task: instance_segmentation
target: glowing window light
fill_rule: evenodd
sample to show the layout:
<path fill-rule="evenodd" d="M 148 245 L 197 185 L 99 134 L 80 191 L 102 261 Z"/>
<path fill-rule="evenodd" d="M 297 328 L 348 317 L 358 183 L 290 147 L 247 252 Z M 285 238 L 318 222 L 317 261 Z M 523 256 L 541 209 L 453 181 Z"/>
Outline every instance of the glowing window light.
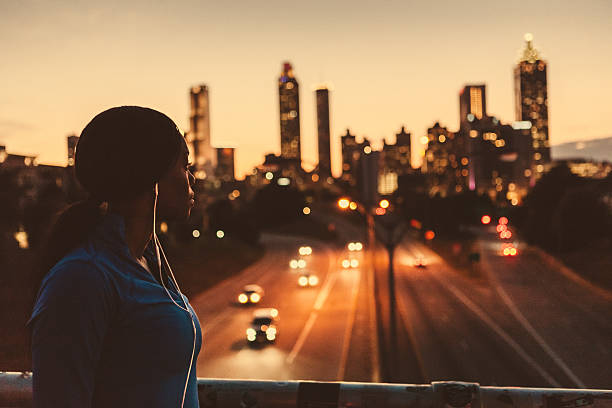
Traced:
<path fill-rule="evenodd" d="M 199 238 L 200 236 L 200 231 L 196 229 L 195 228 L 192 232 L 192 236 L 195 238 Z"/>
<path fill-rule="evenodd" d="M 225 234 L 223 230 L 217 230 L 216 233 L 217 238 L 221 239 L 224 238 Z"/>

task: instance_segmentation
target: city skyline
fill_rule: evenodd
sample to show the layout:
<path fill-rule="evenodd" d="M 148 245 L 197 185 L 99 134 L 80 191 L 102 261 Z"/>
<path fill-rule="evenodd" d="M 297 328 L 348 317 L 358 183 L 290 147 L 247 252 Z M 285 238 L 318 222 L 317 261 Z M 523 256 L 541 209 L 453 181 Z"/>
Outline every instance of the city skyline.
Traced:
<path fill-rule="evenodd" d="M 453 131 L 458 130 L 459 116 L 456 93 L 467 83 L 487 84 L 487 112 L 508 123 L 514 121 L 513 69 L 524 46 L 523 34 L 533 32 L 535 45 L 549 65 L 550 144 L 611 136 L 612 128 L 606 120 L 612 112 L 603 90 L 612 88 L 612 81 L 606 73 L 612 68 L 611 32 L 606 23 L 612 7 L 604 2 L 592 1 L 587 8 L 564 2 L 531 5 L 523 1 L 511 6 L 471 2 L 464 11 L 449 3 L 442 14 L 435 5 L 406 5 L 392 1 L 376 7 L 357 2 L 350 10 L 338 4 L 324 6 L 321 2 L 274 11 L 274 4 L 243 8 L 245 13 L 235 14 L 216 5 L 199 6 L 190 2 L 168 15 L 169 5 L 158 4 L 142 15 L 138 3 L 118 12 L 110 6 L 60 5 L 53 9 L 27 2 L 16 5 L 5 3 L 0 6 L 5 21 L 0 42 L 7 58 L 0 71 L 4 94 L 0 101 L 0 142 L 11 152 L 39 155 L 39 162 L 66 164 L 66 135 L 79 132 L 96 113 L 113 105 L 141 104 L 162 110 L 175 120 L 184 132 L 189 130 L 188 90 L 199 83 L 208 85 L 210 93 L 210 122 L 213 147 L 236 146 L 236 174 L 240 178 L 263 160 L 265 152 L 280 153 L 279 134 L 278 91 L 273 90 L 282 61 L 290 61 L 300 82 L 301 146 L 306 169 L 317 163 L 317 134 L 315 88 L 323 82 L 332 83 L 330 113 L 333 175 L 340 174 L 340 137 L 347 128 L 360 139 L 366 136 L 378 150 L 384 137 L 393 144 L 395 135 L 403 125 L 413 138 L 413 159 L 419 163 L 422 138 L 435 121 Z M 204 41 L 200 46 L 206 55 L 198 58 L 193 52 L 193 16 L 204 18 L 211 23 L 204 31 L 216 38 L 217 46 Z M 479 31 L 460 26 L 462 14 L 479 20 Z M 280 28 L 263 27 L 268 23 L 296 14 L 293 22 L 283 22 Z M 319 34 L 312 35 L 309 23 L 320 22 Z M 434 16 L 441 29 L 428 31 Z M 230 27 L 245 26 L 235 31 L 222 26 L 235 17 Z M 157 31 L 145 28 L 163 20 Z M 95 25 L 109 20 L 109 24 L 99 31 Z M 287 35 L 273 41 L 283 29 Z M 123 34 L 125 42 L 113 41 Z M 454 28 L 457 36 L 449 36 Z"/>

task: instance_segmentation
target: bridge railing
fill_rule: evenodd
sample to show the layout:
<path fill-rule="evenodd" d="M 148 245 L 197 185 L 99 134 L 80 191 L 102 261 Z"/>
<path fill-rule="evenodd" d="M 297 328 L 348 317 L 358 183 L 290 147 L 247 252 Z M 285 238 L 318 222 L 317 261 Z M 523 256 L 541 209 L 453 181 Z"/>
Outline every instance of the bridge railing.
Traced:
<path fill-rule="evenodd" d="M 223 408 L 227 407 L 260 408 L 325 408 L 340 407 L 363 408 L 398 408 L 402 407 L 417 408 L 612 408 L 612 390 L 537 388 L 481 386 L 477 383 L 455 382 L 450 381 L 436 382 L 426 385 L 378 383 L 247 380 L 213 379 L 198 378 L 200 408 Z M 0 372 L 0 408 L 23 408 L 32 406 L 32 373 Z"/>

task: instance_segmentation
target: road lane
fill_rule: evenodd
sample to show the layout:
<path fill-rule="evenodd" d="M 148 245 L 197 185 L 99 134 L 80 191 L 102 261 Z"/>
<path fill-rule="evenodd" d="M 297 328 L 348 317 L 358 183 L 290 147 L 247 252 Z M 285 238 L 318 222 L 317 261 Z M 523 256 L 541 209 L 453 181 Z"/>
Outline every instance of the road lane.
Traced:
<path fill-rule="evenodd" d="M 398 289 L 402 294 L 399 304 L 403 324 L 413 333 L 418 354 L 428 381 L 439 375 L 453 375 L 486 385 L 551 386 L 602 388 L 610 388 L 611 369 L 610 348 L 612 341 L 612 332 L 608 317 L 611 309 L 609 302 L 584 287 L 573 284 L 556 271 L 552 270 L 533 253 L 520 246 L 519 256 L 513 258 L 499 256 L 500 241 L 484 242 L 482 254 L 482 278 L 469 278 L 455 271 L 423 244 L 413 241 L 405 244 L 398 256 Z M 410 262 L 417 254 L 424 255 L 430 263 L 426 269 L 410 267 Z"/>
<path fill-rule="evenodd" d="M 612 302 L 598 292 L 579 284 L 548 265 L 541 257 L 539 252 L 519 243 L 519 256 L 510 258 L 499 256 L 495 244 L 499 245 L 492 234 L 484 233 L 480 236 L 483 259 L 483 264 L 499 297 L 542 348 L 571 380 L 574 387 L 609 388 L 612 384 L 612 323 L 610 319 L 612 312 Z"/>
<path fill-rule="evenodd" d="M 204 329 L 204 344 L 198 360 L 198 376 L 224 378 L 337 380 L 339 371 L 344 370 L 352 333 L 351 326 L 355 318 L 355 293 L 360 284 L 360 269 L 343 270 L 339 263 L 346 255 L 345 250 L 330 247 L 319 242 L 308 242 L 313 248 L 313 255 L 309 256 L 307 268 L 318 274 L 321 284 L 313 288 L 302 288 L 297 285 L 298 274 L 288 267 L 290 259 L 297 258 L 297 248 L 306 241 L 295 238 L 266 236 L 267 253 L 265 257 L 236 277 L 231 278 L 214 288 L 191 299 Z M 275 344 L 262 347 L 251 347 L 247 345 L 245 333 L 255 307 L 239 307 L 233 302 L 242 286 L 250 283 L 258 284 L 264 288 L 265 294 L 259 307 L 276 307 L 279 311 L 279 333 Z"/>
<path fill-rule="evenodd" d="M 521 385 L 526 382 L 543 386 L 559 385 L 555 381 L 551 384 L 552 376 L 539 366 L 534 367 L 534 361 L 524 349 L 479 306 L 471 291 L 466 293 L 450 282 L 458 279 L 448 271 L 443 263 L 437 262 L 430 253 L 425 256 L 429 261 L 427 268 L 417 268 L 405 265 L 398 268 L 398 298 L 403 322 L 413 334 L 417 354 L 421 363 L 425 381 L 448 380 L 476 381 L 484 385 Z M 427 251 L 421 248 L 420 253 Z"/>

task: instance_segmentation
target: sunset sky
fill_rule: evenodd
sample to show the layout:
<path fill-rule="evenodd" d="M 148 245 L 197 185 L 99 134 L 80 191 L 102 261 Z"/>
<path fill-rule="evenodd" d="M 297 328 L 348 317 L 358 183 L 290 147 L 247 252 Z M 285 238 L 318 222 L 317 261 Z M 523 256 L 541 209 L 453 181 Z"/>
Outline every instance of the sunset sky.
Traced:
<path fill-rule="evenodd" d="M 458 92 L 465 83 L 487 83 L 487 111 L 507 123 L 514 120 L 513 71 L 526 32 L 533 33 L 535 46 L 548 63 L 550 135 L 552 145 L 570 141 L 612 136 L 612 1 L 544 1 L 528 0 L 439 1 L 382 0 L 376 1 L 314 0 L 298 2 L 273 0 L 259 1 L 61 1 L 1 0 L 0 5 L 0 142 L 11 153 L 37 154 L 42 163 L 66 164 L 66 135 L 79 132 L 95 114 L 114 105 L 145 105 L 168 113 L 184 131 L 188 129 L 189 87 L 201 83 L 209 85 L 211 109 L 211 131 L 213 146 L 237 146 L 237 173 L 240 177 L 262 161 L 265 152 L 280 152 L 277 78 L 286 59 L 291 62 L 300 85 L 302 152 L 307 168 L 316 163 L 316 117 L 314 90 L 321 82 L 331 85 L 332 162 L 336 175 L 339 171 L 340 136 L 348 128 L 359 137 L 368 136 L 377 147 L 385 137 L 390 142 L 403 124 L 412 134 L 417 157 L 421 138 L 435 121 L 456 131 L 458 124 Z"/>

